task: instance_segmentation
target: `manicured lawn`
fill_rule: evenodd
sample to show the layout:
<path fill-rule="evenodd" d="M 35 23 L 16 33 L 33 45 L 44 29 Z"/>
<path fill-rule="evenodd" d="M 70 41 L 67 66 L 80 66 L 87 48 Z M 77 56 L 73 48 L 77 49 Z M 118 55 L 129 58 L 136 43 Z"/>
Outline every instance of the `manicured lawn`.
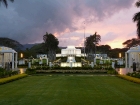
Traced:
<path fill-rule="evenodd" d="M 53 75 L 51 76 L 31 76 L 9 83 L 2 85 L 0 85 L 0 105 L 140 105 L 140 84 L 138 84 L 121 79 L 117 77 L 109 76 L 78 76 L 74 75 L 74 76 Z"/>

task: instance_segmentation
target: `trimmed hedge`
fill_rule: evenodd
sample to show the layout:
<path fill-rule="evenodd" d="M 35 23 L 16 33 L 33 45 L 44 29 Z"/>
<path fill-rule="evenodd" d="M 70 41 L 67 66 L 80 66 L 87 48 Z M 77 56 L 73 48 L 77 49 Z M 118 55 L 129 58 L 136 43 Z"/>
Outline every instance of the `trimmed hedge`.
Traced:
<path fill-rule="evenodd" d="M 129 76 L 125 75 L 117 75 L 118 77 L 131 81 L 131 82 L 140 83 L 140 79 Z"/>
<path fill-rule="evenodd" d="M 119 73 L 117 71 L 113 69 L 111 71 L 110 68 L 107 72 L 107 74 L 116 75 Z"/>
<path fill-rule="evenodd" d="M 36 74 L 36 69 L 32 68 L 27 68 L 25 73 L 29 75 L 34 74 Z"/>
<path fill-rule="evenodd" d="M 27 74 L 17 74 L 19 75 L 15 75 L 10 77 L 0 79 L 0 84 L 4 84 L 12 81 L 17 80 L 21 78 L 23 78 L 27 76 Z"/>
<path fill-rule="evenodd" d="M 136 71 L 132 73 L 127 73 L 127 75 L 132 77 L 139 78 L 140 80 L 140 71 Z"/>
<path fill-rule="evenodd" d="M 19 74 L 19 70 L 13 70 L 15 71 L 11 70 L 7 70 L 3 68 L 0 68 L 0 78 L 4 78 L 8 77 Z"/>

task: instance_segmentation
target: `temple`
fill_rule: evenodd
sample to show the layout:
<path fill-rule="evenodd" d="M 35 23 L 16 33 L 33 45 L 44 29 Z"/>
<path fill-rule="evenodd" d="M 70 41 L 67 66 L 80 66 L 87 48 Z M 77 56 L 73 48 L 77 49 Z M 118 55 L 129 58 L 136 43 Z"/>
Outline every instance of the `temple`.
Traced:
<path fill-rule="evenodd" d="M 133 63 L 134 62 L 139 63 L 140 61 L 140 46 L 139 45 L 135 47 L 131 47 L 125 54 L 125 56 L 126 68 L 131 68 Z"/>
<path fill-rule="evenodd" d="M 12 64 L 12 69 L 17 68 L 17 52 L 11 48 L 2 46 L 0 46 L 0 67 L 2 67 L 6 68 L 7 65 L 10 61 Z"/>
<path fill-rule="evenodd" d="M 61 67 L 81 67 L 82 66 L 81 62 L 77 62 L 75 59 L 75 57 L 82 57 L 87 56 L 81 53 L 81 49 L 78 49 L 73 46 L 67 46 L 67 48 L 66 49 L 62 49 L 61 52 L 61 54 L 56 54 L 56 57 L 63 57 L 61 58 L 66 57 L 67 57 L 67 58 L 66 62 L 62 62 L 61 65 Z"/>

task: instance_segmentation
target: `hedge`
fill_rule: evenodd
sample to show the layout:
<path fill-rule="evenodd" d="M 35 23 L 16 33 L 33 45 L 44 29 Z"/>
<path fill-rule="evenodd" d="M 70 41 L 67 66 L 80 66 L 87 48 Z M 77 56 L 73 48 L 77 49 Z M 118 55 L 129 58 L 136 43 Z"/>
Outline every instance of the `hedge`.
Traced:
<path fill-rule="evenodd" d="M 12 81 L 17 80 L 21 78 L 23 78 L 27 76 L 27 74 L 17 74 L 19 75 L 10 76 L 12 77 L 2 78 L 0 80 L 0 84 L 4 84 Z"/>
<path fill-rule="evenodd" d="M 118 77 L 131 81 L 131 82 L 140 83 L 140 79 L 133 77 L 125 75 L 117 75 Z"/>

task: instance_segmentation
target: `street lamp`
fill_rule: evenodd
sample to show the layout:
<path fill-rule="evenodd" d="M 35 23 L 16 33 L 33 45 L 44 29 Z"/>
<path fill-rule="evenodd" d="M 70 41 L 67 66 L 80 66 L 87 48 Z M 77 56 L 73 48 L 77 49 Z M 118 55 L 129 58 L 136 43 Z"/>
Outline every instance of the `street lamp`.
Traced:
<path fill-rule="evenodd" d="M 119 68 L 120 66 L 120 61 L 122 56 L 120 52 L 119 55 L 119 59 L 120 57 L 119 64 Z"/>
<path fill-rule="evenodd" d="M 84 60 L 85 58 L 85 21 L 84 23 Z"/>
<path fill-rule="evenodd" d="M 95 43 L 94 41 L 95 47 L 95 54 L 94 61 L 96 65 L 96 36 L 97 32 L 95 32 Z"/>

